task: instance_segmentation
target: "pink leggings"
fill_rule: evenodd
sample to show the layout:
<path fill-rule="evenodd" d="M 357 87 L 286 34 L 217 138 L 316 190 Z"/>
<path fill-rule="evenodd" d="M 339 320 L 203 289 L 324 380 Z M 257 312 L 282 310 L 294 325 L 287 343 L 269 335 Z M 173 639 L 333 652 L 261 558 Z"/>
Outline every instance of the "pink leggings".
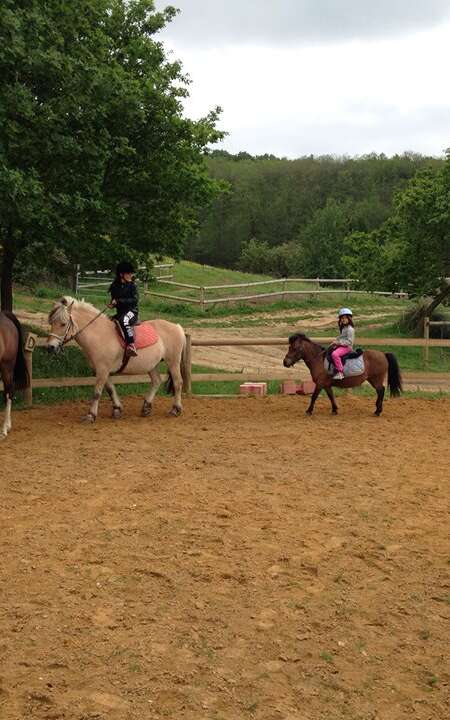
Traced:
<path fill-rule="evenodd" d="M 341 357 L 349 352 L 351 352 L 351 348 L 348 346 L 344 346 L 340 345 L 336 349 L 332 351 L 331 356 L 334 364 L 338 372 L 343 372 L 343 365 L 341 359 Z"/>

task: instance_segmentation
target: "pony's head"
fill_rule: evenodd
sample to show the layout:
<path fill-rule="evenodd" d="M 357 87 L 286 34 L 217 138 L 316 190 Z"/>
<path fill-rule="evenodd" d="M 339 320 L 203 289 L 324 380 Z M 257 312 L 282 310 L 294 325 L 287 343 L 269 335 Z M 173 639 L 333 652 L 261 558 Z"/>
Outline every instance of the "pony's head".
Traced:
<path fill-rule="evenodd" d="M 78 301 L 69 296 L 64 296 L 54 304 L 53 308 L 49 314 L 48 318 L 48 322 L 50 326 L 50 332 L 47 339 L 47 350 L 51 353 L 56 353 L 60 351 L 74 327 L 75 323 L 72 317 L 72 312 Z"/>
<path fill-rule="evenodd" d="M 288 368 L 296 364 L 299 360 L 303 359 L 303 345 L 304 341 L 309 339 L 302 333 L 297 333 L 289 336 L 289 348 L 283 362 L 284 366 Z"/>

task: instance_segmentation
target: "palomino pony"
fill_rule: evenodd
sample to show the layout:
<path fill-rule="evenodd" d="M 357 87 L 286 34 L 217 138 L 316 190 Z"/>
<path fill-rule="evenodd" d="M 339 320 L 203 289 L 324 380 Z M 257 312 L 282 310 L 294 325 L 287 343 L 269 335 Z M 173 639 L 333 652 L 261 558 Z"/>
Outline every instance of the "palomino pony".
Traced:
<path fill-rule="evenodd" d="M 51 329 L 47 342 L 48 352 L 59 352 L 66 343 L 73 339 L 78 343 L 95 373 L 96 379 L 93 399 L 88 414 L 82 419 L 91 423 L 96 420 L 99 402 L 104 386 L 113 402 L 113 418 L 120 418 L 122 413 L 122 405 L 110 376 L 122 368 L 124 351 L 114 323 L 105 315 L 91 304 L 66 296 L 56 302 L 48 318 Z M 151 413 L 152 403 L 161 383 L 161 378 L 157 366 L 163 358 L 168 365 L 169 377 L 167 387 L 174 395 L 174 401 L 170 414 L 179 415 L 182 411 L 181 393 L 182 389 L 183 356 L 185 345 L 185 335 L 181 326 L 164 320 L 153 320 L 152 325 L 158 336 L 157 341 L 151 345 L 138 350 L 138 356 L 130 358 L 122 374 L 149 374 L 151 381 L 151 387 L 143 402 L 142 415 L 146 416 Z"/>
<path fill-rule="evenodd" d="M 377 395 L 375 415 L 381 415 L 385 390 L 384 383 L 387 373 L 390 396 L 398 396 L 402 389 L 401 375 L 396 357 L 392 354 L 374 350 L 363 351 L 364 367 L 364 372 L 359 375 L 347 377 L 343 380 L 334 380 L 328 373 L 324 366 L 326 351 L 323 347 L 313 342 L 305 335 L 300 332 L 289 337 L 289 349 L 284 359 L 284 367 L 292 367 L 298 360 L 303 360 L 309 369 L 316 386 L 306 413 L 311 416 L 317 398 L 322 389 L 326 391 L 331 403 L 333 414 L 337 414 L 338 410 L 331 386 L 346 388 L 357 387 L 367 380 L 376 390 Z"/>
<path fill-rule="evenodd" d="M 0 435 L 0 440 L 5 439 L 12 426 L 11 423 L 11 408 L 14 389 L 24 389 L 28 387 L 29 383 L 29 377 L 26 365 L 23 345 L 22 328 L 20 323 L 13 313 L 7 312 L 0 312 L 0 376 L 3 382 L 4 388 L 4 394 L 6 407 L 4 420 Z"/>

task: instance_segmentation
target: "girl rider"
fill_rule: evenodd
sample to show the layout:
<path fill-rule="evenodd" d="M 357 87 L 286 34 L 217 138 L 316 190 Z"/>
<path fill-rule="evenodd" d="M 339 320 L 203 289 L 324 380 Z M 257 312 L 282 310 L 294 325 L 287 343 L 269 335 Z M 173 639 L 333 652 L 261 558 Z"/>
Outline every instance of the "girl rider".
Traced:
<path fill-rule="evenodd" d="M 344 379 L 343 366 L 341 358 L 344 355 L 352 351 L 354 342 L 355 334 L 352 316 L 352 311 L 348 308 L 340 308 L 338 315 L 338 322 L 340 333 L 335 342 L 332 346 L 331 357 L 336 370 L 333 379 L 340 380 Z"/>
<path fill-rule="evenodd" d="M 134 342 L 134 335 L 132 327 L 138 320 L 138 289 L 132 278 L 135 273 L 133 265 L 129 262 L 123 261 L 117 265 L 116 272 L 116 277 L 109 288 L 109 292 L 111 296 L 111 301 L 108 307 L 116 309 L 116 315 L 115 319 L 119 322 L 123 332 L 126 344 L 126 354 L 129 356 L 138 356 Z"/>

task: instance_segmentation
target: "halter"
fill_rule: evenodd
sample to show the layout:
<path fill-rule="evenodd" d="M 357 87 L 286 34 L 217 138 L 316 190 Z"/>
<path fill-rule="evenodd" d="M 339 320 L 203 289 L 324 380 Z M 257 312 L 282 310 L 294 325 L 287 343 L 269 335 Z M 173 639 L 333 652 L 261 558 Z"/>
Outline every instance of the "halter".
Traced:
<path fill-rule="evenodd" d="M 76 324 L 73 319 L 70 310 L 75 302 L 73 300 L 68 309 L 69 313 L 69 320 L 65 332 L 63 336 L 58 335 L 55 333 L 49 333 L 47 337 L 55 337 L 59 342 L 59 349 L 62 350 L 66 344 L 73 340 L 107 310 L 107 306 L 104 308 L 82 328 L 78 330 L 69 337 L 67 337 L 71 329 L 75 328 Z"/>

